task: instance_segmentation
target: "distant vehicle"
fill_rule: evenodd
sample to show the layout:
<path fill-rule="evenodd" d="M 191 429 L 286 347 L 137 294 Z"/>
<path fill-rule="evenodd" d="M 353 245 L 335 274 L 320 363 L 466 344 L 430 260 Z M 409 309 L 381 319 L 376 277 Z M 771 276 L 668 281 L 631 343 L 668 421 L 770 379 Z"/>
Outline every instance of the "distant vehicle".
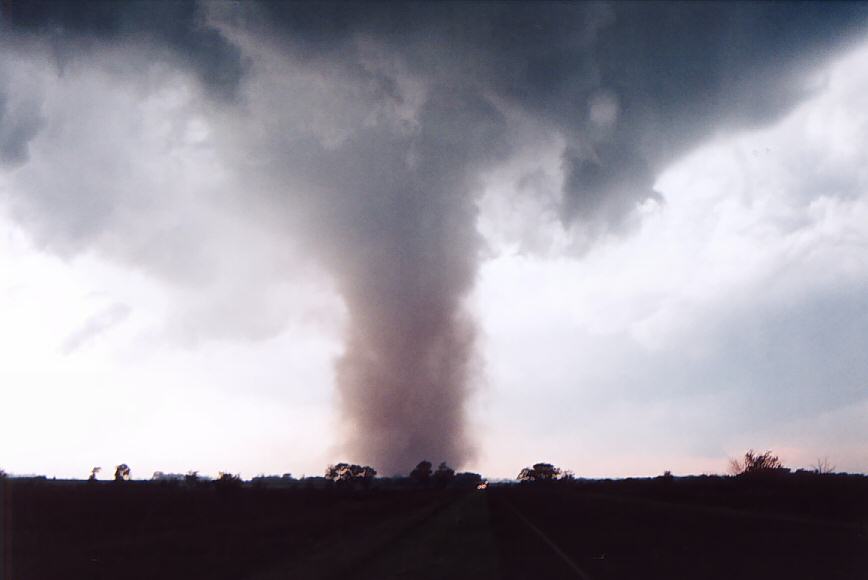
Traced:
<path fill-rule="evenodd" d="M 477 490 L 483 490 L 487 489 L 488 485 L 488 482 L 486 481 L 479 483 L 476 487 Z"/>

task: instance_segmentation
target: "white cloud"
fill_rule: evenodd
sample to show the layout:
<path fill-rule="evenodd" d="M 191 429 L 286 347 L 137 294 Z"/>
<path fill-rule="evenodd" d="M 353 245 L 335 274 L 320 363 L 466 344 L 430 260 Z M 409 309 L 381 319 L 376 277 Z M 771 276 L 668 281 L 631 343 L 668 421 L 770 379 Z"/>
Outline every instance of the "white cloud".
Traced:
<path fill-rule="evenodd" d="M 479 411 L 488 430 L 484 450 L 491 465 L 504 466 L 512 449 L 528 448 L 527 461 L 554 457 L 581 473 L 655 473 L 673 466 L 704 472 L 747 447 L 786 446 L 794 462 L 829 454 L 847 468 L 866 470 L 865 457 L 857 453 L 860 413 L 849 412 L 868 402 L 868 222 L 868 116 L 863 97 L 868 85 L 868 45 L 840 59 L 828 72 L 826 88 L 775 125 L 762 130 L 720 135 L 665 170 L 654 187 L 666 198 L 663 206 L 649 208 L 638 231 L 622 239 L 608 239 L 577 260 L 521 253 L 487 213 L 481 227 L 500 253 L 484 266 L 475 300 L 483 321 L 489 390 Z M 524 226 L 545 231 L 559 230 L 552 221 Z M 788 440 L 793 422 L 803 426 L 800 437 Z M 832 414 L 841 419 L 834 423 L 819 419 Z M 527 213 L 510 215 L 519 223 Z"/>
<path fill-rule="evenodd" d="M 17 226 L 0 219 L 0 440 L 17 442 L 2 449 L 3 468 L 14 473 L 39 473 L 84 477 L 92 465 L 112 466 L 123 461 L 132 465 L 135 477 L 149 477 L 153 471 L 184 471 L 195 468 L 207 473 L 230 469 L 249 476 L 261 471 L 318 473 L 331 458 L 334 445 L 331 390 L 333 360 L 340 351 L 338 320 L 324 326 L 321 321 L 295 317 L 288 331 L 268 340 L 256 342 L 207 342 L 192 350 L 166 340 L 165 321 L 176 292 L 175 286 L 88 254 L 68 262 L 37 250 Z M 129 305 L 123 324 L 112 325 L 119 304 Z"/>

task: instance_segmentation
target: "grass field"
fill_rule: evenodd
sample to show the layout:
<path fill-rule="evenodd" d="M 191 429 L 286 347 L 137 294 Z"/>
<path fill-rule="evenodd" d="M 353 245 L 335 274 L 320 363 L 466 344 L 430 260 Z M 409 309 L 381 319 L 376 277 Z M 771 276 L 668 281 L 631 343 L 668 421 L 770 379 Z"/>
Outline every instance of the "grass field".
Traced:
<path fill-rule="evenodd" d="M 142 482 L 100 483 L 7 480 L 3 485 L 3 580 L 51 579 L 180 578 L 320 579 L 337 578 L 475 578 L 714 579 L 719 578 L 868 579 L 868 478 L 851 476 L 789 477 L 750 481 L 733 478 L 677 478 L 670 480 L 583 481 L 542 485 L 495 485 L 484 491 L 453 489 L 303 489 L 217 489 L 213 485 L 185 486 Z"/>

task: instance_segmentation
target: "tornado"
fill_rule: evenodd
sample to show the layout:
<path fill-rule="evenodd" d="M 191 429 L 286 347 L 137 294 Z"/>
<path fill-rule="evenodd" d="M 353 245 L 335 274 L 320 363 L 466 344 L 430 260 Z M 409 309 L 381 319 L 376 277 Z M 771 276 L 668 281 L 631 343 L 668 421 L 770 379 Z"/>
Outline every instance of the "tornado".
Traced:
<path fill-rule="evenodd" d="M 668 165 L 722 128 L 758 127 L 789 111 L 813 90 L 805 75 L 862 31 L 868 12 L 863 4 L 800 4 L 516 3 L 103 2 L 4 2 L 0 16 L 0 170 L 13 186 L 4 191 L 10 215 L 45 249 L 67 259 L 87 251 L 163 281 L 175 292 L 171 310 L 196 340 L 265 340 L 284 332 L 291 300 L 278 290 L 315 264 L 330 279 L 346 310 L 342 351 L 334 367 L 343 458 L 373 465 L 383 474 L 406 473 L 422 459 L 462 467 L 474 456 L 467 406 L 478 378 L 477 325 L 467 303 L 482 261 L 484 243 L 476 229 L 481 184 L 486 171 L 532 149 L 537 135 L 562 145 L 560 187 L 551 197 L 558 220 L 527 226 L 554 229 L 581 242 L 578 259 L 598 242 L 630 235 L 649 203 L 666 206 L 653 182 Z M 105 92 L 118 108 L 115 120 L 166 109 L 160 133 L 142 120 L 123 133 L 103 135 L 102 118 L 91 106 Z M 64 346 L 70 352 L 127 315 L 118 306 Z M 140 165 L 140 146 L 161 142 L 159 162 Z M 75 147 L 48 145 L 65 135 Z M 100 122 L 77 124 L 84 112 Z M 158 179 L 172 167 L 174 179 Z"/>
<path fill-rule="evenodd" d="M 478 95 L 432 86 L 427 92 L 416 116 L 416 128 L 405 136 L 378 127 L 362 131 L 331 154 L 327 194 L 318 197 L 320 203 L 326 203 L 330 221 L 325 231 L 339 232 L 320 245 L 348 312 L 344 352 L 335 366 L 345 453 L 350 457 L 373 465 L 383 474 L 405 473 L 423 459 L 460 466 L 472 457 L 473 447 L 468 437 L 466 405 L 472 391 L 478 362 L 475 349 L 476 324 L 465 303 L 478 271 L 482 241 L 476 229 L 479 185 L 475 178 L 480 168 L 503 157 L 508 149 L 505 119 L 493 104 Z"/>

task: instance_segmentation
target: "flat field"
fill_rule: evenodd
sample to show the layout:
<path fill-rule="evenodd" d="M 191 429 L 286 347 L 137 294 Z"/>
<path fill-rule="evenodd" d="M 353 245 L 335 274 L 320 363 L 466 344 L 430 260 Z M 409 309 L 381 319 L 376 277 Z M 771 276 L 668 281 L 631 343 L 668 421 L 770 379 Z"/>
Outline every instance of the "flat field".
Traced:
<path fill-rule="evenodd" d="M 713 477 L 495 485 L 486 490 L 385 488 L 359 489 L 275 489 L 192 487 L 142 482 L 111 483 L 5 480 L 3 490 L 2 580 L 154 578 L 253 579 L 405 578 L 602 579 L 868 579 L 868 477 L 793 475 L 753 480 Z"/>

